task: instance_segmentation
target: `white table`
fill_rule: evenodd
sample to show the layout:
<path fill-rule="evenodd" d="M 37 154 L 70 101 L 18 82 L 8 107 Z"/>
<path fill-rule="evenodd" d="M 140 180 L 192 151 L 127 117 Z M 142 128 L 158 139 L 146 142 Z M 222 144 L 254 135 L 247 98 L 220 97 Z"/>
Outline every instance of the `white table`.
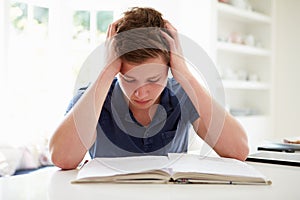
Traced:
<path fill-rule="evenodd" d="M 300 168 L 296 167 L 256 163 L 248 162 L 272 180 L 273 184 L 269 186 L 267 185 L 224 185 L 192 184 L 183 185 L 173 184 L 102 184 L 98 183 L 78 184 L 71 184 L 70 181 L 75 179 L 78 170 L 62 171 L 55 167 L 45 168 L 29 174 L 0 178 L 0 200 L 16 200 L 20 199 L 37 200 L 41 200 L 46 199 L 50 200 L 97 199 L 108 200 L 112 199 L 131 200 L 135 199 L 152 200 L 156 200 L 160 199 L 167 200 L 185 199 L 189 200 L 196 199 L 219 199 L 223 200 L 228 199 L 239 199 L 289 200 L 300 200 Z"/>

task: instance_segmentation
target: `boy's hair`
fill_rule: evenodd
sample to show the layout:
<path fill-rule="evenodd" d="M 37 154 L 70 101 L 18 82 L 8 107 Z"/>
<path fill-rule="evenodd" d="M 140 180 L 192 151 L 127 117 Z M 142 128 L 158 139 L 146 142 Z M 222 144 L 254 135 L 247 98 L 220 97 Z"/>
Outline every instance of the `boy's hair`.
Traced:
<path fill-rule="evenodd" d="M 150 58 L 155 58 L 159 56 L 163 58 L 166 63 L 170 63 L 169 45 L 165 38 L 162 35 L 160 31 L 162 30 L 168 32 L 165 28 L 165 23 L 162 17 L 161 13 L 151 8 L 144 8 L 134 7 L 129 10 L 125 12 L 121 22 L 117 25 L 116 46 L 116 51 L 120 58 L 128 62 L 135 63 L 141 63 L 145 61 Z"/>

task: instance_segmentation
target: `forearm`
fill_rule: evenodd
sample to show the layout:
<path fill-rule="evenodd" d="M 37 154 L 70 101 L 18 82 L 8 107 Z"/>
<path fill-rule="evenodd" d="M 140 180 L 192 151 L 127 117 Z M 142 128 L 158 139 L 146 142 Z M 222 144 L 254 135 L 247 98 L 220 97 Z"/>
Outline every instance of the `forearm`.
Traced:
<path fill-rule="evenodd" d="M 194 124 L 194 127 L 200 137 L 206 141 L 209 145 L 213 147 L 216 152 L 220 155 L 226 157 L 233 157 L 242 160 L 244 160 L 248 154 L 249 148 L 248 150 L 247 137 L 245 131 L 235 118 L 225 111 L 225 109 L 216 102 L 197 80 L 189 71 L 184 71 L 186 72 L 181 72 L 180 76 L 176 79 L 181 85 L 186 92 L 195 107 L 201 118 L 202 122 L 206 128 L 206 131 L 203 131 L 203 127 L 200 132 L 199 130 L 200 124 Z"/>
<path fill-rule="evenodd" d="M 247 135 L 242 127 L 236 120 L 234 117 L 227 113 L 222 131 L 218 139 L 214 148 L 214 149 L 220 156 L 227 157 L 235 158 L 240 160 L 244 160 L 247 158 L 249 151 Z"/>
<path fill-rule="evenodd" d="M 54 164 L 64 169 L 71 169 L 76 167 L 81 162 L 87 151 L 91 146 L 93 144 L 96 137 L 96 128 L 103 104 L 105 100 L 108 91 L 115 75 L 115 73 L 105 69 L 99 76 L 97 80 L 89 87 L 85 93 L 66 116 L 65 118 L 56 130 L 50 142 L 50 151 L 52 160 Z"/>

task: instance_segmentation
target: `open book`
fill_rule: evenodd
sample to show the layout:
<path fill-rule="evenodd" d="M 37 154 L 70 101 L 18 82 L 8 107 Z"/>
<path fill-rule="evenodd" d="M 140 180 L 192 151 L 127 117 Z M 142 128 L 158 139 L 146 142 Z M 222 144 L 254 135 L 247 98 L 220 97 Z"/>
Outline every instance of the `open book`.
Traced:
<path fill-rule="evenodd" d="M 271 181 L 267 180 L 263 175 L 254 168 L 246 163 L 234 159 L 214 157 L 203 157 L 198 155 L 186 154 L 170 154 L 167 156 L 144 156 L 130 157 L 108 158 L 96 158 L 90 161 L 79 170 L 76 180 L 71 183 L 96 182 L 133 183 L 206 183 L 229 184 L 271 184 Z"/>

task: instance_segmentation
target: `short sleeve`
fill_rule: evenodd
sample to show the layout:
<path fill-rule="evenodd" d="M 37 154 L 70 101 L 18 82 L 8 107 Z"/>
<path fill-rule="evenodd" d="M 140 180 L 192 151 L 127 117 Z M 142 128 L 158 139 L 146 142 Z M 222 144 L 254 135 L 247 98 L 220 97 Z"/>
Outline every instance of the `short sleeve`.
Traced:
<path fill-rule="evenodd" d="M 167 87 L 172 90 L 172 91 L 176 96 L 177 97 L 180 104 L 182 113 L 182 117 L 184 121 L 192 123 L 197 119 L 200 117 L 200 116 L 197 111 L 187 94 L 178 82 L 173 78 L 169 79 L 168 85 Z"/>
<path fill-rule="evenodd" d="M 184 93 L 186 94 L 187 98 L 185 103 L 184 106 L 187 110 L 189 114 L 189 121 L 192 123 L 200 117 L 196 109 L 188 96 L 185 92 Z"/>
<path fill-rule="evenodd" d="M 70 102 L 66 110 L 65 116 L 70 110 L 71 110 L 81 97 L 84 93 L 88 87 L 82 87 L 84 88 L 80 88 L 77 93 Z"/>

